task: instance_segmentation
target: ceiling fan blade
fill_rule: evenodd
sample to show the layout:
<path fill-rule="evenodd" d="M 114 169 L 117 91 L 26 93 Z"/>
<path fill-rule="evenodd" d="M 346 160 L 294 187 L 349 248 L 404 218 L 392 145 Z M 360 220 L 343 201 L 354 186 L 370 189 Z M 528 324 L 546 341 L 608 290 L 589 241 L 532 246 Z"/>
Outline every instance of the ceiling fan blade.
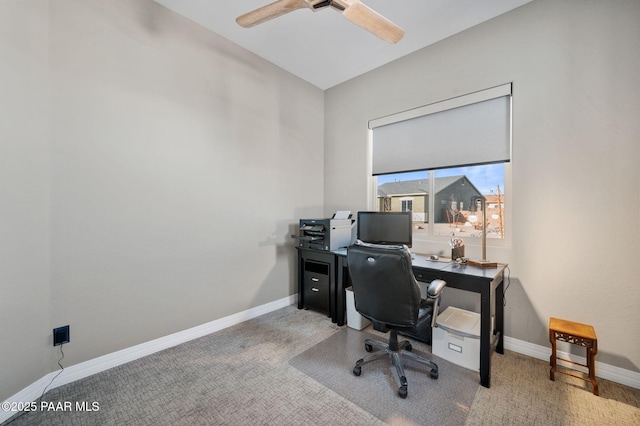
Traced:
<path fill-rule="evenodd" d="M 239 25 L 246 28 L 254 26 L 301 8 L 307 8 L 308 6 L 306 0 L 277 0 L 277 1 L 249 12 L 238 17 L 236 21 Z"/>
<path fill-rule="evenodd" d="M 386 41 L 392 43 L 396 43 L 402 39 L 404 35 L 404 30 L 392 22 L 358 0 L 353 0 L 341 13 L 349 20 L 357 25 Z"/>

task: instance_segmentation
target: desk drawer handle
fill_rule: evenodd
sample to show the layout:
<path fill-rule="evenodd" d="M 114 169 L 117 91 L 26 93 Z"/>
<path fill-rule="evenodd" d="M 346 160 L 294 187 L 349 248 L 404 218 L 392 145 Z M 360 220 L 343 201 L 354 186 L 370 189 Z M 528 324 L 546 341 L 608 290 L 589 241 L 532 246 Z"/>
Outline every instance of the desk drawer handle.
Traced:
<path fill-rule="evenodd" d="M 319 278 L 312 277 L 311 280 L 315 282 L 319 282 L 320 281 Z"/>
<path fill-rule="evenodd" d="M 311 290 L 315 292 L 319 292 L 319 289 L 315 288 L 316 287 L 311 288 Z"/>

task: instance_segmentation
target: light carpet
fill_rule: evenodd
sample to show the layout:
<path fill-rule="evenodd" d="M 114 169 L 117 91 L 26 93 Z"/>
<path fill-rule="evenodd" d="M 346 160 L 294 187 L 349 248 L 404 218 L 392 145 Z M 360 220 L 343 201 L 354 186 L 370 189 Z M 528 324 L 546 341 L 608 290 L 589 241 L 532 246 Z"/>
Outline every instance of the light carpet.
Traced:
<path fill-rule="evenodd" d="M 372 379 L 376 368 L 383 368 L 384 360 L 367 365 L 359 378 L 351 374 L 354 362 L 365 353 L 361 342 L 356 342 L 349 352 L 344 351 L 338 339 L 326 340 L 336 333 L 349 333 L 343 339 L 359 336 L 364 340 L 364 333 L 334 325 L 326 315 L 289 306 L 229 328 L 68 384 L 53 388 L 45 394 L 44 400 L 52 402 L 98 402 L 100 409 L 92 412 L 40 410 L 19 414 L 2 425 L 19 426 L 167 425 L 294 426 L 304 425 L 333 426 L 399 426 L 455 423 L 453 419 L 441 421 L 443 406 L 428 395 L 440 396 L 445 392 L 453 392 L 457 410 L 452 415 L 465 420 L 456 424 L 463 426 L 542 425 L 582 426 L 609 425 L 640 425 L 640 390 L 599 378 L 600 396 L 594 396 L 585 382 L 562 375 L 553 382 L 548 377 L 548 362 L 508 351 L 504 355 L 494 354 L 492 358 L 492 380 L 490 389 L 479 386 L 477 374 L 438 359 L 440 378 L 432 381 L 424 370 L 408 370 L 409 396 L 405 401 L 397 396 L 397 384 L 388 371 L 377 387 Z M 338 351 L 330 365 L 325 359 L 322 371 L 313 378 L 292 365 L 292 359 L 319 350 Z M 339 386 L 320 383 L 330 378 L 365 387 L 365 391 L 357 390 L 343 397 L 337 390 Z M 467 390 L 467 383 L 470 389 L 478 389 L 471 405 L 458 394 Z M 459 391 L 447 391 L 447 381 L 454 379 L 461 370 Z M 429 353 L 429 346 L 417 342 L 413 345 L 416 352 Z M 364 331 L 384 340 L 388 336 L 368 328 Z M 71 343 L 65 351 L 72 353 L 78 343 Z M 382 398 L 375 404 L 368 403 L 373 398 Z M 353 402 L 357 397 L 366 401 Z"/>
<path fill-rule="evenodd" d="M 464 424 L 478 388 L 478 373 L 458 366 L 420 350 L 414 345 L 414 352 L 432 359 L 439 365 L 439 379 L 430 379 L 429 368 L 411 360 L 405 360 L 405 372 L 409 384 L 407 399 L 402 399 L 397 394 L 399 383 L 393 365 L 387 357 L 363 365 L 361 376 L 357 377 L 352 372 L 356 360 L 365 356 L 364 342 L 367 338 L 384 341 L 388 335 L 375 336 L 371 334 L 347 328 L 343 329 L 290 360 L 290 364 L 312 378 L 386 423 L 430 425 L 460 425 Z"/>

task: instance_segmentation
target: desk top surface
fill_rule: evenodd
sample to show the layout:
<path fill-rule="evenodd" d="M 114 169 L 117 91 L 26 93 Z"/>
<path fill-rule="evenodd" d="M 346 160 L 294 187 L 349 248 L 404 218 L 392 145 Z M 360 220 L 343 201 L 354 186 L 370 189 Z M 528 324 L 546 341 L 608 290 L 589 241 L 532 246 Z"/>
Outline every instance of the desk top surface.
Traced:
<path fill-rule="evenodd" d="M 482 268 L 465 264 L 459 264 L 449 259 L 442 258 L 438 260 L 431 260 L 428 255 L 412 253 L 412 263 L 413 267 L 423 268 L 432 270 L 436 270 L 473 276 L 481 278 L 488 278 L 493 279 L 505 269 L 507 265 L 505 264 L 499 264 L 494 268 Z M 340 248 L 331 252 L 339 256 L 347 256 L 347 248 Z"/>

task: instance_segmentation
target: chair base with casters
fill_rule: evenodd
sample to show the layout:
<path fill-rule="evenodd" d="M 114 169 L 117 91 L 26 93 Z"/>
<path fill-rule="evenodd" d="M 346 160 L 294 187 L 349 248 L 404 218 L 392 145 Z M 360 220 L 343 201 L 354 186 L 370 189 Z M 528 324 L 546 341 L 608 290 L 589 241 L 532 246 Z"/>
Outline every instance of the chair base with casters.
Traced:
<path fill-rule="evenodd" d="M 357 376 L 361 375 L 361 368 L 363 364 L 388 356 L 391 360 L 395 368 L 400 381 L 400 386 L 398 390 L 398 395 L 403 398 L 406 398 L 408 394 L 408 382 L 403 368 L 402 358 L 408 358 L 425 365 L 431 368 L 430 372 L 430 376 L 433 380 L 438 378 L 438 366 L 432 361 L 426 358 L 420 356 L 412 352 L 412 347 L 410 342 L 406 340 L 398 343 L 398 331 L 393 328 L 390 332 L 389 342 L 386 343 L 370 339 L 365 339 L 365 351 L 370 352 L 377 350 L 364 358 L 358 360 L 353 370 L 353 374 Z"/>

